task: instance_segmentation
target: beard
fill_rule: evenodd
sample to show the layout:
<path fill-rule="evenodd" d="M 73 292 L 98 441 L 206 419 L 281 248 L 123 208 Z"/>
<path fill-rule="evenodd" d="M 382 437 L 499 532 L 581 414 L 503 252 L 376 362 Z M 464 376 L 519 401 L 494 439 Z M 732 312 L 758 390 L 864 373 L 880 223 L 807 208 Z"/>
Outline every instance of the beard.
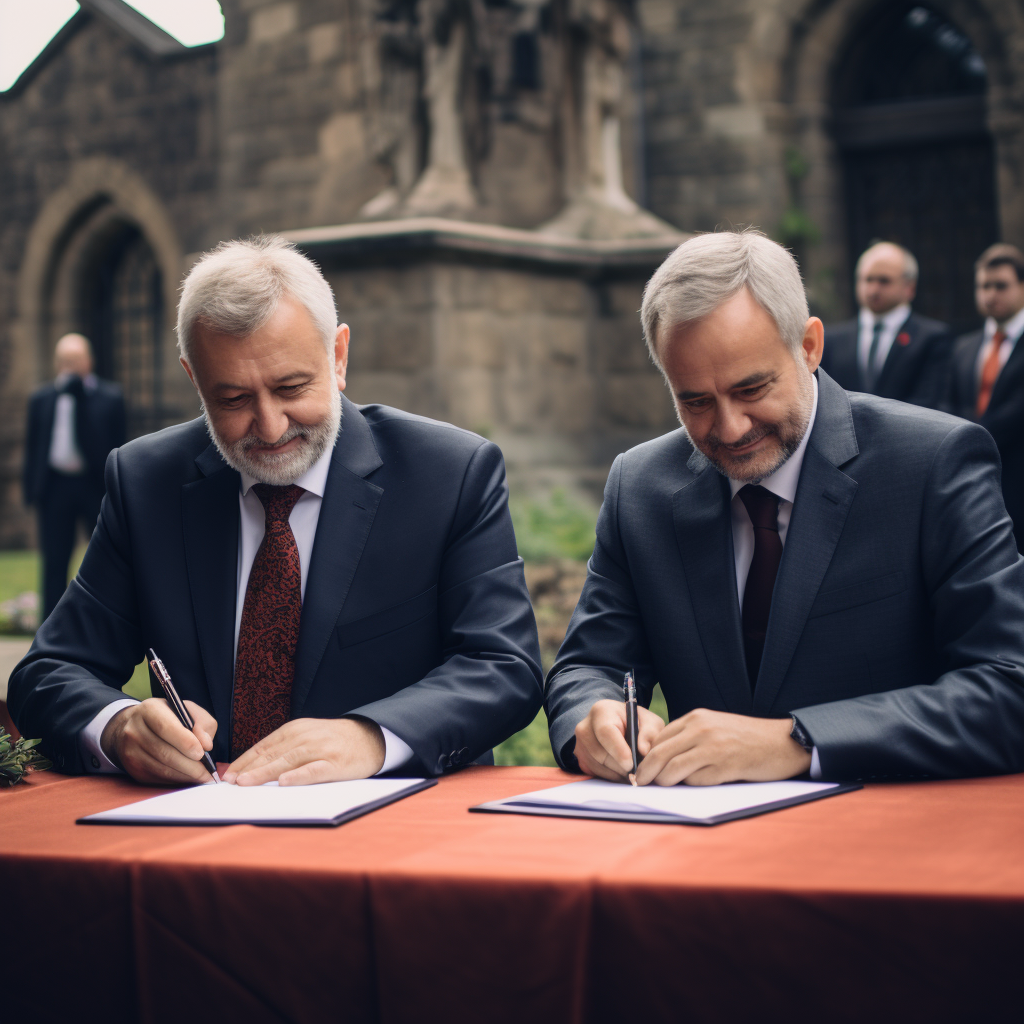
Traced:
<path fill-rule="evenodd" d="M 208 431 L 222 457 L 236 471 L 247 474 L 258 482 L 275 486 L 283 486 L 293 483 L 313 466 L 334 443 L 340 426 L 342 406 L 339 392 L 332 390 L 333 398 L 330 413 L 320 421 L 312 425 L 292 424 L 272 446 L 252 435 L 247 435 L 234 442 L 228 443 L 218 435 L 204 407 L 203 411 Z M 300 443 L 294 450 L 286 452 L 274 451 L 298 437 Z"/>
<path fill-rule="evenodd" d="M 756 483 L 774 473 L 798 450 L 807 430 L 813 406 L 813 382 L 809 375 L 801 384 L 801 403 L 793 408 L 785 419 L 777 423 L 759 423 L 743 437 L 733 443 L 726 443 L 711 432 L 699 441 L 689 435 L 691 442 L 723 476 L 742 483 Z M 771 438 L 773 443 L 757 451 L 729 456 L 731 452 L 764 439 Z"/>

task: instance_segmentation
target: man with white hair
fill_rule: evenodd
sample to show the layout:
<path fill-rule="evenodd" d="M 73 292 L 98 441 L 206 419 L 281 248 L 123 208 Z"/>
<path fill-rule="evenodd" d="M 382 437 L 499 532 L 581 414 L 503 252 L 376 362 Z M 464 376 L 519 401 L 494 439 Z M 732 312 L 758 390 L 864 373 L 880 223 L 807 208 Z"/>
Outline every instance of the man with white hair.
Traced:
<path fill-rule="evenodd" d="M 869 247 L 858 259 L 855 275 L 856 296 L 860 308 L 857 318 L 826 327 L 821 367 L 843 388 L 933 408 L 942 408 L 945 395 L 946 378 L 953 341 L 947 325 L 914 312 L 911 307 L 916 291 L 919 271 L 916 258 L 906 248 L 889 242 L 879 242 Z"/>
<path fill-rule="evenodd" d="M 666 259 L 645 289 L 641 316 L 648 345 L 671 390 L 683 428 L 619 455 L 610 472 L 586 584 L 545 688 L 552 747 L 561 766 L 620 781 L 632 770 L 622 691 L 623 673 L 633 668 L 642 705 L 660 682 L 668 705 L 670 724 L 641 708 L 639 784 L 707 784 L 785 779 L 805 773 L 829 779 L 923 778 L 1016 772 L 1024 768 L 1024 569 L 1000 493 L 998 452 L 986 430 L 947 415 L 844 390 L 819 369 L 823 328 L 809 313 L 797 266 L 789 253 L 757 232 L 706 234 L 685 242 Z"/>
<path fill-rule="evenodd" d="M 8 704 L 21 733 L 43 739 L 43 748 L 63 772 L 125 771 L 142 782 L 161 784 L 209 780 L 201 761 L 205 751 L 229 765 L 223 780 L 241 785 L 309 783 L 367 777 L 387 770 L 433 775 L 489 757 L 489 749 L 532 721 L 542 699 L 537 632 L 509 515 L 503 462 L 499 448 L 470 432 L 378 405 L 356 406 L 344 397 L 350 329 L 337 323 L 332 291 L 314 264 L 278 237 L 223 244 L 196 264 L 184 283 L 177 320 L 181 363 L 201 396 L 204 417 L 134 441 L 111 456 L 106 468 L 107 496 L 80 573 L 10 679 Z M 197 725 L 192 733 L 181 726 L 164 699 L 127 700 L 120 689 L 150 646 L 162 658 Z"/>

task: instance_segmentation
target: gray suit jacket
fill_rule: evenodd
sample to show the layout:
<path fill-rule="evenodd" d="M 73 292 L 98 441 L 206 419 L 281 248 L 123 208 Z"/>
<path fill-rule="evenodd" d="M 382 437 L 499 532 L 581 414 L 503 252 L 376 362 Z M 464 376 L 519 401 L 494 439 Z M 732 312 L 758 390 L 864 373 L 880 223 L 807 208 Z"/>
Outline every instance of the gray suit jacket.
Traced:
<path fill-rule="evenodd" d="M 643 703 L 660 681 L 673 719 L 699 707 L 770 718 L 796 714 L 817 747 L 826 779 L 953 777 L 1024 770 L 1024 569 L 1000 493 L 998 453 L 988 432 L 962 420 L 872 396 L 846 393 L 819 370 L 819 406 L 806 452 L 775 592 L 762 663 L 753 693 L 746 677 L 734 568 L 728 482 L 691 445 L 682 429 L 619 455 L 609 477 L 586 585 L 545 689 L 552 744 L 561 765 L 575 768 L 573 729 L 598 698 L 622 699 L 622 672 L 634 666 Z"/>

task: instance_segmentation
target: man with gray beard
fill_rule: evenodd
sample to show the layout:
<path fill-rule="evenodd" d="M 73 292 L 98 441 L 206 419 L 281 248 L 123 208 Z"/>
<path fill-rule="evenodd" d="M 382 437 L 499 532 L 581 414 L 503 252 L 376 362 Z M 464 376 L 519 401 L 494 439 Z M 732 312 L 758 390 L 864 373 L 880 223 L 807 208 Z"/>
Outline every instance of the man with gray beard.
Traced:
<path fill-rule="evenodd" d="M 585 587 L 547 684 L 545 701 L 553 750 L 561 766 L 621 782 L 633 771 L 621 685 L 625 671 L 633 668 L 640 702 L 638 785 L 710 784 L 784 779 L 803 774 L 834 780 L 945 777 L 1016 772 L 1024 769 L 1024 571 L 1000 491 L 998 451 L 986 431 L 953 417 L 865 394 L 848 394 L 819 368 L 823 347 L 822 321 L 809 315 L 800 275 L 791 254 L 755 231 L 706 234 L 683 243 L 654 274 L 645 291 L 641 316 L 650 352 L 669 386 L 683 428 L 620 455 L 611 468 Z M 667 700 L 670 723 L 645 709 L 658 682 Z"/>
<path fill-rule="evenodd" d="M 185 281 L 177 317 L 181 364 L 201 397 L 203 417 L 134 441 L 113 454 L 106 465 L 107 496 L 81 570 L 10 680 L 8 703 L 20 732 L 43 739 L 42 747 L 62 772 L 126 772 L 141 782 L 160 785 L 209 781 L 201 760 L 206 752 L 227 765 L 225 783 L 294 785 L 367 777 L 391 770 L 430 776 L 489 757 L 491 748 L 531 722 L 541 702 L 541 672 L 536 627 L 510 520 L 503 461 L 497 446 L 470 432 L 378 405 L 357 406 L 345 399 L 349 328 L 338 324 L 331 289 L 315 265 L 279 238 L 227 243 L 202 258 Z M 185 730 L 163 699 L 128 700 L 120 690 L 149 647 L 162 658 L 196 724 Z"/>

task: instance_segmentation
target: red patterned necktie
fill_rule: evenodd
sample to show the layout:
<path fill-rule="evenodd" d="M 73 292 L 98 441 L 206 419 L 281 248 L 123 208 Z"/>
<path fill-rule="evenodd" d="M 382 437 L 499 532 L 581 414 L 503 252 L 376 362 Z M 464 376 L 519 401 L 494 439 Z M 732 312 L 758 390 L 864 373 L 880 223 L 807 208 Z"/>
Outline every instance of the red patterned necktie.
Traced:
<path fill-rule="evenodd" d="M 256 484 L 252 487 L 266 510 L 265 535 L 254 559 L 248 580 L 240 625 L 235 668 L 231 746 L 231 756 L 233 760 L 288 720 L 301 613 L 301 572 L 298 550 L 289 522 L 291 511 L 305 490 L 297 485 L 279 486 Z"/>
<path fill-rule="evenodd" d="M 763 653 L 774 587 L 784 548 L 778 530 L 778 518 L 779 498 L 765 488 L 755 485 L 745 485 L 738 493 L 748 512 L 754 531 L 754 551 L 745 586 L 742 607 L 742 622 L 746 661 L 751 689 L 755 688 Z"/>

